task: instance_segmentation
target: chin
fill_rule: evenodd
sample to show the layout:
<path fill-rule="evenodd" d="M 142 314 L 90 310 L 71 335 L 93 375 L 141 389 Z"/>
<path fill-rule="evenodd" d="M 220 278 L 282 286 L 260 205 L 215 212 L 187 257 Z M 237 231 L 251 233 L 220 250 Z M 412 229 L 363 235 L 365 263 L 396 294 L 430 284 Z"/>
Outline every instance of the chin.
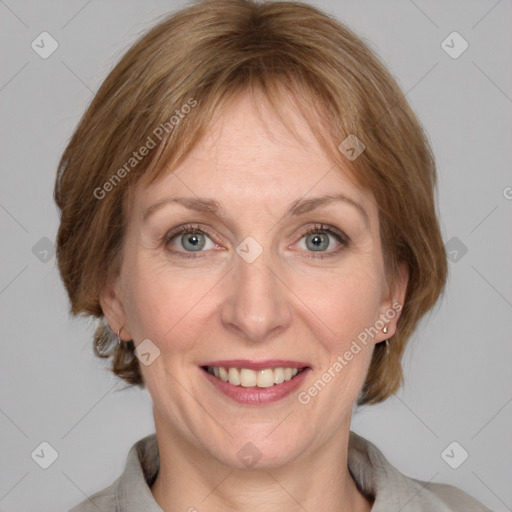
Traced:
<path fill-rule="evenodd" d="M 208 447 L 212 456 L 227 466 L 239 469 L 274 469 L 290 464 L 305 451 L 312 443 L 303 437 L 299 438 L 291 432 L 286 430 L 282 425 L 273 431 L 266 424 L 263 429 L 256 426 L 252 429 L 246 427 L 238 436 L 235 432 L 228 442 Z M 278 432 L 281 427 L 282 431 Z"/>

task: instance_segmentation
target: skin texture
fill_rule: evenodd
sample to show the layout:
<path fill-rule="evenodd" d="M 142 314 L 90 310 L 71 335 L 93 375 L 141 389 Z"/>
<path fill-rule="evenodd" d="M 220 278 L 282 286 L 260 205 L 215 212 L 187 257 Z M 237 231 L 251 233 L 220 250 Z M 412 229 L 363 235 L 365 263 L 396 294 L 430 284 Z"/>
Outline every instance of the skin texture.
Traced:
<path fill-rule="evenodd" d="M 120 274 L 105 289 L 100 302 L 113 331 L 122 326 L 121 338 L 138 344 L 149 337 L 161 353 L 150 366 L 140 365 L 152 400 L 161 460 L 160 472 L 151 492 L 165 512 L 183 511 L 193 507 L 213 511 L 370 510 L 372 501 L 358 491 L 346 465 L 349 430 L 353 405 L 363 385 L 375 344 L 393 336 L 399 314 L 389 321 L 387 335 L 381 331 L 307 404 L 298 403 L 297 392 L 268 405 L 242 405 L 221 394 L 206 378 L 199 365 L 218 359 L 284 359 L 308 362 L 312 370 L 299 391 L 307 390 L 351 345 L 352 341 L 397 302 L 403 304 L 407 279 L 400 279 L 392 291 L 386 284 L 376 206 L 370 193 L 357 187 L 344 169 L 334 167 L 299 114 L 289 107 L 287 114 L 299 137 L 287 130 L 261 96 L 243 93 L 228 105 L 206 136 L 180 166 L 149 187 L 138 185 L 128 223 Z M 216 199 L 225 210 L 225 216 L 189 210 L 180 204 L 165 204 L 143 221 L 143 211 L 161 199 L 178 196 Z M 343 194 L 360 204 L 368 218 L 347 201 L 334 202 L 293 217 L 284 214 L 293 201 L 336 193 Z M 165 236 L 171 229 L 190 222 L 207 232 L 202 252 L 186 251 L 186 235 L 166 241 Z M 347 245 L 329 234 L 329 246 L 317 252 L 303 230 L 318 224 L 331 226 L 350 237 Z M 264 250 L 254 262 L 248 263 L 236 253 L 236 247 L 250 235 Z M 248 441 L 257 447 L 262 457 L 254 467 L 247 469 L 236 454 Z M 200 257 L 187 259 L 173 254 L 171 250 Z M 255 112 L 254 101 L 258 102 L 261 115 Z"/>

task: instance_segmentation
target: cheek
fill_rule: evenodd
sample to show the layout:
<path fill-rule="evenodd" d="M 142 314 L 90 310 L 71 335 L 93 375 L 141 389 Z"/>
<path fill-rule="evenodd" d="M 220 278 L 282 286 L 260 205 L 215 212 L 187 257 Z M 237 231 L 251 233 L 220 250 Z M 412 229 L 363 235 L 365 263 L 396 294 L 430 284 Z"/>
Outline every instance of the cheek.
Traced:
<path fill-rule="evenodd" d="M 126 312 L 131 331 L 135 342 L 148 338 L 161 347 L 170 339 L 174 350 L 189 349 L 190 340 L 194 338 L 194 334 L 204 322 L 204 317 L 217 308 L 208 292 L 214 286 L 215 282 L 213 278 L 206 275 L 196 279 L 188 275 L 186 279 L 177 271 L 171 271 L 167 268 L 162 268 L 141 263 L 129 266 L 126 282 Z"/>
<path fill-rule="evenodd" d="M 315 280 L 310 276 L 296 278 L 294 290 L 306 307 L 302 307 L 303 313 L 310 318 L 309 324 L 313 323 L 325 334 L 318 339 L 331 340 L 331 344 L 337 344 L 341 348 L 347 343 L 356 338 L 358 334 L 373 325 L 378 317 L 380 303 L 382 279 L 377 265 L 351 265 L 338 271 L 323 275 L 318 275 Z"/>

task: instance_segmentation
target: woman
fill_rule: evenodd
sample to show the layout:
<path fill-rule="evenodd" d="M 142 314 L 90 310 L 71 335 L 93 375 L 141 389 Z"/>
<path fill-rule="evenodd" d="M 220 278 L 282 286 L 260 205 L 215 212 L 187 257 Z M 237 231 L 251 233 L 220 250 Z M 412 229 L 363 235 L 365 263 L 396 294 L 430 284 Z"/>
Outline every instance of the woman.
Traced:
<path fill-rule="evenodd" d="M 456 487 L 417 481 L 398 472 L 374 445 L 349 430 L 353 405 L 379 403 L 397 391 L 402 381 L 401 359 L 406 343 L 421 317 L 434 306 L 445 284 L 447 263 L 434 205 L 435 164 L 422 129 L 393 78 L 355 34 L 314 8 L 300 3 L 212 0 L 181 10 L 156 26 L 128 51 L 100 88 L 61 158 L 54 195 L 62 216 L 57 240 L 59 268 L 70 298 L 72 314 L 92 315 L 100 320 L 93 344 L 97 356 L 112 358 L 112 372 L 132 385 L 147 387 L 153 402 L 156 434 L 140 440 L 129 453 L 125 471 L 114 484 L 75 507 L 73 512 L 215 510 L 483 511 L 487 509 Z"/>

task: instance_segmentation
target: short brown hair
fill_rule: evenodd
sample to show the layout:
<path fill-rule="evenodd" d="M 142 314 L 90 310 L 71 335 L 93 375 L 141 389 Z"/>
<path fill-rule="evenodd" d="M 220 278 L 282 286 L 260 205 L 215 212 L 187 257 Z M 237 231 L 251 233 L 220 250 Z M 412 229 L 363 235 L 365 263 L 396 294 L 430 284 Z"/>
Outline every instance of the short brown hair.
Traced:
<path fill-rule="evenodd" d="M 112 359 L 112 372 L 129 383 L 144 386 L 133 342 L 119 345 L 105 322 L 99 298 L 109 278 L 118 273 L 131 192 L 142 177 L 150 183 L 180 163 L 200 140 L 223 105 L 238 92 L 259 88 L 278 113 L 292 97 L 333 161 L 347 167 L 347 158 L 336 148 L 349 135 L 356 135 L 367 148 L 349 167 L 353 180 L 372 192 L 378 207 L 382 246 L 389 283 L 393 283 L 402 262 L 409 270 L 406 300 L 386 357 L 384 344 L 377 344 L 358 403 L 376 403 L 395 393 L 403 381 L 401 359 L 407 342 L 422 316 L 433 307 L 444 287 L 447 270 L 446 256 L 437 218 L 434 197 L 436 168 L 427 137 L 397 84 L 372 51 L 351 30 L 318 9 L 299 2 L 257 2 L 253 0 L 205 0 L 169 16 L 136 42 L 108 75 L 81 120 L 63 154 L 58 168 L 54 196 L 61 213 L 57 242 L 58 266 L 70 299 L 72 314 L 90 315 L 101 320 L 94 336 L 95 355 Z"/>

